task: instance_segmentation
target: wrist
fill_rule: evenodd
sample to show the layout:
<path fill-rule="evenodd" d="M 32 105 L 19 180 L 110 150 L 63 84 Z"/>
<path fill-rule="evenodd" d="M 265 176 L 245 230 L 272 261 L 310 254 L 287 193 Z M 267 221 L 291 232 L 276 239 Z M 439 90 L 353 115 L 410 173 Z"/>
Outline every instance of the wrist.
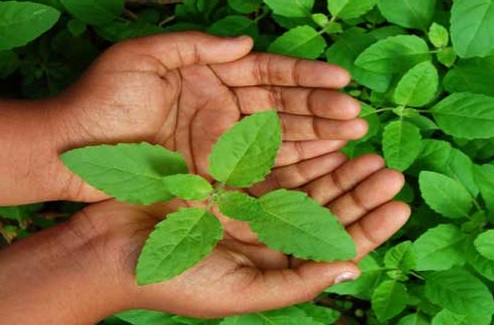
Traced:
<path fill-rule="evenodd" d="M 86 220 L 83 214 L 78 214 L 74 219 L 60 226 L 39 233 L 17 243 L 0 253 L 0 313 L 4 322 L 11 324 L 85 324 L 94 323 L 111 314 L 128 308 L 127 301 L 128 292 L 122 280 L 116 263 L 103 254 L 102 249 L 105 243 L 106 229 L 99 229 Z"/>

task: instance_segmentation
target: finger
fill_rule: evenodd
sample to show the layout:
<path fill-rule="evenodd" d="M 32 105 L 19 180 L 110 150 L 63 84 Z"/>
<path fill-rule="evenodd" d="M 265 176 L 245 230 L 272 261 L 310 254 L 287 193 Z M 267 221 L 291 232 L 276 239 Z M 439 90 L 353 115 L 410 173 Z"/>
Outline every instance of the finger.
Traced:
<path fill-rule="evenodd" d="M 296 86 L 326 88 L 341 88 L 347 85 L 350 81 L 350 75 L 346 70 L 340 67 L 319 61 L 305 60 L 273 54 L 268 54 L 254 53 L 237 61 L 229 63 L 211 66 L 220 79 L 227 85 L 231 87 L 238 87 L 262 85 L 291 86 Z"/>
<path fill-rule="evenodd" d="M 280 112 L 297 115 L 316 116 L 331 119 L 344 120 L 356 118 L 360 112 L 361 108 L 359 101 L 345 94 L 332 90 L 308 88 L 270 87 L 242 87 L 233 89 L 242 113 L 245 114 L 252 114 L 270 108 L 275 108 Z"/>
<path fill-rule="evenodd" d="M 384 168 L 385 164 L 383 159 L 377 155 L 369 154 L 371 155 L 364 155 L 349 161 L 333 172 L 316 180 L 305 186 L 301 190 L 306 192 L 321 205 L 326 205 L 331 201 L 341 196 L 349 191 L 362 181 L 374 173 Z"/>
<path fill-rule="evenodd" d="M 265 193 L 273 190 L 282 188 L 289 189 L 299 187 L 309 182 L 333 171 L 347 161 L 347 157 L 343 154 L 339 152 L 334 152 L 322 156 L 287 166 L 274 169 L 266 178 L 263 182 L 255 185 L 249 189 L 250 193 L 256 196 L 259 196 Z"/>
<path fill-rule="evenodd" d="M 171 70 L 195 64 L 210 64 L 230 62 L 242 58 L 251 51 L 253 44 L 251 37 L 245 36 L 234 38 L 224 38 L 193 31 L 189 32 L 184 32 L 160 34 L 141 38 L 137 38 L 120 43 L 113 47 L 109 52 L 113 53 L 114 57 L 113 64 L 122 64 L 122 60 L 126 60 L 128 62 L 129 55 L 141 55 L 145 57 L 154 57 L 164 71 Z"/>
<path fill-rule="evenodd" d="M 280 115 L 283 131 L 283 139 L 289 141 L 325 140 L 352 140 L 361 138 L 367 133 L 368 127 L 367 122 L 363 119 L 358 118 L 350 120 L 339 121 L 317 117 L 298 116 L 296 115 L 280 113 Z"/>
<path fill-rule="evenodd" d="M 342 148 L 346 145 L 346 141 L 338 140 L 315 140 L 313 141 L 297 141 L 289 142 L 285 141 L 279 149 L 275 164 L 275 167 L 280 167 L 290 165 L 305 160 L 314 158 L 332 152 L 334 152 Z"/>
<path fill-rule="evenodd" d="M 250 285 L 243 292 L 242 298 L 238 306 L 242 306 L 241 313 L 248 313 L 272 309 L 276 309 L 304 302 L 311 301 L 325 289 L 337 282 L 342 282 L 357 278 L 360 272 L 357 266 L 351 262 L 326 263 L 308 262 L 295 269 L 273 270 L 257 271 L 252 273 Z"/>
<path fill-rule="evenodd" d="M 331 212 L 338 216 L 340 222 L 344 225 L 350 224 L 361 218 L 370 211 L 387 202 L 393 199 L 403 186 L 405 181 L 403 175 L 395 170 L 388 169 L 384 169 L 375 173 L 358 185 L 352 190 L 334 201 L 328 206 Z"/>
<path fill-rule="evenodd" d="M 354 261 L 358 261 L 386 241 L 404 225 L 410 216 L 410 207 L 405 203 L 396 201 L 392 201 L 376 209 L 355 223 L 346 228 L 348 232 L 354 241 L 357 248 L 357 255 Z"/>

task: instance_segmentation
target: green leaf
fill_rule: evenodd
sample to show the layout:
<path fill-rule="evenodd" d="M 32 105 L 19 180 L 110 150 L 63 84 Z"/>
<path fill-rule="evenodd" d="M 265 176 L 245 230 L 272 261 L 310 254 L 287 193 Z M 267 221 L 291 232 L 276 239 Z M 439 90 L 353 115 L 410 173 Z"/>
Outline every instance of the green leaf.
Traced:
<path fill-rule="evenodd" d="M 319 306 L 312 303 L 305 303 L 301 304 L 295 305 L 296 308 L 300 309 L 305 312 L 305 314 L 321 324 L 332 324 L 338 321 L 341 317 L 341 313 L 333 309 L 331 309 L 325 306 Z"/>
<path fill-rule="evenodd" d="M 327 45 L 325 39 L 313 28 L 309 26 L 300 26 L 290 30 L 274 40 L 269 47 L 268 51 L 274 53 L 290 56 L 308 59 L 316 59 L 323 53 Z"/>
<path fill-rule="evenodd" d="M 473 164 L 471 159 L 464 153 L 460 150 L 452 147 L 450 154 L 449 160 L 445 166 L 445 170 L 444 174 L 452 178 L 458 180 L 462 184 L 464 188 L 468 190 L 473 198 L 477 196 L 479 192 L 479 189 L 475 182 L 473 172 Z"/>
<path fill-rule="evenodd" d="M 415 126 L 409 123 L 400 120 L 389 123 L 384 129 L 382 142 L 384 155 L 387 165 L 392 168 L 402 171 L 406 170 L 415 160 L 420 152 L 422 144 L 421 143 L 421 139 L 420 130 Z"/>
<path fill-rule="evenodd" d="M 488 96 L 494 96 L 494 87 L 490 87 L 494 82 L 494 56 L 488 56 L 490 57 L 483 58 L 463 59 L 458 61 L 452 69 L 448 71 L 443 81 L 443 84 L 446 90 L 451 93 L 460 92 L 468 92 L 487 95 Z"/>
<path fill-rule="evenodd" d="M 82 35 L 87 29 L 87 25 L 83 22 L 77 19 L 72 19 L 67 23 L 67 27 L 70 32 L 74 37 L 78 37 Z"/>
<path fill-rule="evenodd" d="M 363 15 L 368 12 L 377 4 L 377 0 L 328 0 L 328 9 L 332 16 L 340 18 L 346 20 L 357 18 Z"/>
<path fill-rule="evenodd" d="M 457 59 L 457 55 L 451 47 L 447 47 L 438 52 L 437 55 L 438 62 L 449 68 L 451 68 L 455 63 Z"/>
<path fill-rule="evenodd" d="M 348 260 L 355 256 L 356 252 L 354 242 L 335 216 L 327 209 L 321 206 L 311 199 L 305 193 L 294 191 L 279 190 L 269 193 L 259 198 L 259 202 L 265 215 L 261 218 L 248 220 L 251 229 L 258 234 L 258 239 L 270 247 L 286 254 L 291 254 L 299 258 L 309 259 L 317 261 L 327 261 Z"/>
<path fill-rule="evenodd" d="M 476 248 L 473 242 L 469 242 L 466 248 L 466 252 L 465 252 L 467 259 L 469 265 L 477 272 L 484 277 L 490 280 L 490 281 L 494 281 L 494 261 L 488 259 L 481 255 Z"/>
<path fill-rule="evenodd" d="M 494 230 L 488 230 L 478 235 L 474 242 L 474 244 L 477 250 L 481 255 L 490 260 L 494 260 Z"/>
<path fill-rule="evenodd" d="M 378 7 L 385 18 L 390 22 L 406 28 L 411 28 L 426 31 L 429 27 L 432 21 L 435 12 L 436 0 L 378 0 Z"/>
<path fill-rule="evenodd" d="M 252 20 L 242 16 L 229 16 L 217 21 L 208 28 L 207 32 L 219 36 L 230 37 L 242 35 L 248 35 L 255 39 L 258 37 L 259 33 L 258 28 L 256 22 Z"/>
<path fill-rule="evenodd" d="M 414 107 L 422 107 L 430 103 L 434 98 L 438 88 L 439 82 L 439 76 L 436 68 L 431 62 L 426 61 L 418 64 L 407 72 L 398 83 L 394 93 L 394 102 L 398 105 Z"/>
<path fill-rule="evenodd" d="M 44 205 L 41 203 L 34 203 L 36 204 L 31 204 L 15 206 L 0 206 L 0 217 L 17 221 L 21 221 L 32 216 L 36 212 L 40 210 Z"/>
<path fill-rule="evenodd" d="M 376 315 L 379 321 L 383 322 L 394 317 L 403 311 L 407 305 L 408 301 L 408 295 L 406 287 L 401 283 L 392 280 L 388 280 L 381 283 L 375 290 L 371 299 L 372 308 Z"/>
<path fill-rule="evenodd" d="M 361 68 L 354 63 L 357 58 L 364 50 L 377 41 L 377 39 L 358 28 L 350 28 L 338 37 L 336 41 L 330 46 L 326 52 L 327 62 L 341 66 L 349 71 L 354 79 L 361 84 L 378 92 L 385 92 L 389 87 L 392 79 L 391 75 L 381 74 Z"/>
<path fill-rule="evenodd" d="M 472 139 L 489 138 L 494 137 L 494 129 L 492 126 L 494 122 L 494 98 L 484 95 L 469 93 L 456 93 L 449 96 L 433 107 L 431 111 L 437 123 L 441 128 L 444 133 L 461 138 Z"/>
<path fill-rule="evenodd" d="M 264 3 L 268 5 L 273 11 L 277 15 L 291 18 L 304 17 L 310 16 L 315 0 L 292 0 L 288 3 L 284 0 L 264 0 Z"/>
<path fill-rule="evenodd" d="M 475 315 L 463 315 L 457 314 L 452 312 L 447 309 L 444 309 L 436 315 L 432 320 L 431 325 L 474 325 L 472 324 L 479 325 L 487 325 L 491 324 L 491 317 L 489 316 L 479 317 L 475 317 Z"/>
<path fill-rule="evenodd" d="M 162 181 L 163 181 L 165 189 L 170 193 L 175 196 L 187 200 L 194 201 L 198 201 L 205 200 L 212 193 L 213 189 L 211 185 L 208 181 L 201 177 L 197 175 L 185 174 L 174 174 L 176 175 L 165 176 Z"/>
<path fill-rule="evenodd" d="M 50 6 L 29 2 L 6 1 L 0 3 L 0 51 L 11 49 L 25 45 L 37 38 L 53 27 L 60 17 L 60 12 Z"/>
<path fill-rule="evenodd" d="M 366 255 L 358 264 L 358 266 L 361 271 L 361 275 L 356 280 L 334 285 L 325 290 L 325 292 L 334 293 L 341 295 L 350 295 L 361 299 L 370 300 L 375 288 L 381 283 L 385 269 L 378 264 L 375 258 L 370 255 Z"/>
<path fill-rule="evenodd" d="M 400 320 L 397 325 L 430 325 L 430 323 L 427 319 L 426 317 L 419 313 L 413 313 L 415 314 L 410 314 L 400 319 Z"/>
<path fill-rule="evenodd" d="M 290 307 L 286 308 L 258 313 L 248 314 L 230 317 L 225 318 L 219 325 L 302 325 L 300 324 L 309 325 L 322 325 L 322 324 L 307 316 L 304 311 L 296 307 Z"/>
<path fill-rule="evenodd" d="M 130 310 L 124 312 L 118 313 L 114 315 L 115 317 L 133 325 L 172 325 L 172 319 L 173 315 L 168 314 L 161 312 L 149 310 Z"/>
<path fill-rule="evenodd" d="M 0 51 L 0 78 L 5 78 L 12 74 L 19 67 L 20 63 L 19 59 L 16 53 L 12 51 Z"/>
<path fill-rule="evenodd" d="M 257 199 L 253 198 L 246 194 L 239 192 L 234 192 L 232 191 L 221 194 L 217 203 L 221 213 L 231 218 L 242 221 L 249 221 L 258 218 L 263 218 L 265 215 L 260 204 Z"/>
<path fill-rule="evenodd" d="M 461 269 L 452 269 L 447 271 L 439 272 L 426 277 L 425 294 L 430 301 L 442 307 L 459 314 L 474 316 L 489 317 L 494 311 L 494 301 L 492 295 L 487 286 L 478 279 L 465 270 Z"/>
<path fill-rule="evenodd" d="M 445 171 L 445 168 L 450 160 L 450 156 L 452 149 L 452 147 L 450 143 L 446 141 L 431 139 L 427 139 L 422 141 L 422 149 L 416 161 L 415 165 L 418 170 L 428 170 L 437 172 L 441 173 Z"/>
<path fill-rule="evenodd" d="M 139 21 L 114 21 L 104 25 L 99 26 L 95 26 L 94 29 L 97 33 L 101 37 L 111 42 L 117 42 L 132 38 L 141 37 L 162 33 L 166 30 L 155 25 L 150 24 L 144 21 L 137 20 Z"/>
<path fill-rule="evenodd" d="M 248 14 L 253 12 L 259 9 L 261 6 L 263 2 L 262 0 L 228 0 L 228 5 L 234 10 L 243 14 Z"/>
<path fill-rule="evenodd" d="M 394 269 L 398 269 L 406 273 L 411 270 L 415 269 L 417 266 L 417 254 L 413 245 L 411 241 L 405 241 L 387 250 L 385 255 L 384 260 L 385 267 Z"/>
<path fill-rule="evenodd" d="M 168 280 L 180 274 L 198 263 L 205 257 L 210 254 L 219 240 L 222 239 L 222 226 L 216 217 L 210 213 L 200 208 L 186 208 L 168 215 L 166 219 L 158 223 L 146 242 L 139 257 L 136 269 L 137 284 L 141 285 L 145 285 Z"/>
<path fill-rule="evenodd" d="M 61 159 L 69 169 L 91 185 L 120 200 L 133 203 L 148 204 L 170 200 L 174 196 L 165 188 L 162 178 L 169 175 L 178 174 L 184 174 L 188 172 L 185 161 L 180 154 L 168 150 L 160 146 L 146 143 L 139 144 L 126 144 L 93 146 L 72 150 L 62 154 Z"/>
<path fill-rule="evenodd" d="M 444 175 L 434 172 L 424 171 L 419 174 L 419 184 L 422 196 L 427 204 L 435 211 L 448 218 L 460 218 L 468 216 L 473 203 L 473 199 L 469 192 L 456 180 Z"/>
<path fill-rule="evenodd" d="M 479 186 L 482 197 L 489 211 L 492 213 L 494 212 L 494 166 L 489 164 L 481 166 L 474 166 L 473 170 L 474 172 L 475 183 Z"/>
<path fill-rule="evenodd" d="M 400 35 L 389 37 L 372 45 L 362 52 L 355 62 L 355 64 L 366 70 L 382 73 L 397 73 L 408 70 L 420 62 L 427 61 L 431 58 L 427 44 L 423 39 L 413 35 Z"/>
<path fill-rule="evenodd" d="M 449 42 L 449 33 L 447 29 L 443 26 L 439 24 L 435 23 L 433 23 L 430 27 L 428 35 L 429 39 L 433 45 L 437 48 L 444 48 L 448 46 Z"/>
<path fill-rule="evenodd" d="M 278 149 L 281 144 L 281 126 L 276 111 L 267 111 L 248 116 L 243 119 L 222 135 L 214 146 L 211 154 L 209 158 L 210 163 L 209 168 L 209 172 L 216 180 L 235 187 L 248 187 L 255 183 L 264 179 L 274 165 Z"/>
<path fill-rule="evenodd" d="M 418 256 L 416 269 L 420 271 L 429 270 L 446 270 L 456 265 L 463 265 L 465 262 L 464 248 L 469 239 L 460 229 L 453 225 L 449 224 L 444 224 L 428 230 L 417 239 L 414 243 L 415 250 Z"/>
<path fill-rule="evenodd" d="M 494 48 L 494 40 L 491 36 L 494 32 L 494 1 L 490 0 L 455 0 L 451 12 L 451 36 L 454 49 L 457 54 L 463 58 L 480 57 L 487 56 Z"/>
<path fill-rule="evenodd" d="M 107 0 L 103 1 L 95 0 L 60 0 L 69 13 L 80 20 L 88 24 L 95 25 L 102 25 L 110 22 L 120 16 L 124 9 L 124 0 Z"/>

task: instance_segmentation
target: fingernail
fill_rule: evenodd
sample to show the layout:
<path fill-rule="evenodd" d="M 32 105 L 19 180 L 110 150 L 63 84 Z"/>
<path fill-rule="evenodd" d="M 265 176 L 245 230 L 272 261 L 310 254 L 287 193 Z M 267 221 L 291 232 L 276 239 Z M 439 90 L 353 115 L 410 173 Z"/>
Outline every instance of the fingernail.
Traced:
<path fill-rule="evenodd" d="M 344 272 L 337 276 L 334 281 L 334 284 L 338 284 L 355 280 L 356 277 L 354 273 L 350 272 Z"/>

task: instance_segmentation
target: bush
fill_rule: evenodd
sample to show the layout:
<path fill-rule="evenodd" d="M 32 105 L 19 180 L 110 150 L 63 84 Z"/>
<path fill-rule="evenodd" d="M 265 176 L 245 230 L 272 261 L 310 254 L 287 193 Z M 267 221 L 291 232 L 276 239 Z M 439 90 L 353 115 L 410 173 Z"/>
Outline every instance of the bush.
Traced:
<path fill-rule="evenodd" d="M 370 130 L 365 138 L 350 143 L 342 150 L 351 157 L 371 152 L 383 154 L 388 166 L 404 172 L 408 181 L 398 198 L 409 203 L 413 210 L 411 219 L 404 229 L 359 264 L 364 274 L 356 281 L 331 287 L 313 304 L 306 304 L 250 316 L 204 321 L 152 312 L 134 311 L 117 315 L 103 323 L 159 324 L 265 324 L 267 318 L 276 324 L 287 324 L 287 317 L 294 324 L 331 324 L 342 314 L 347 318 L 369 324 L 490 324 L 494 308 L 492 292 L 494 285 L 494 86 L 494 3 L 490 0 L 339 0 L 318 1 L 310 0 L 185 0 L 180 4 L 163 4 L 164 0 L 124 2 L 120 0 L 33 0 L 29 2 L 0 1 L 0 95 L 4 97 L 33 98 L 55 95 L 73 82 L 98 54 L 113 43 L 129 38 L 170 31 L 199 30 L 223 36 L 247 34 L 256 39 L 255 49 L 305 58 L 323 60 L 343 66 L 351 72 L 354 80 L 344 91 L 362 101 L 362 116 L 369 122 Z M 51 225 L 45 216 L 68 216 L 77 206 L 58 203 L 53 205 L 36 205 L 0 208 L 2 233 L 7 240 L 21 238 L 32 232 Z"/>

